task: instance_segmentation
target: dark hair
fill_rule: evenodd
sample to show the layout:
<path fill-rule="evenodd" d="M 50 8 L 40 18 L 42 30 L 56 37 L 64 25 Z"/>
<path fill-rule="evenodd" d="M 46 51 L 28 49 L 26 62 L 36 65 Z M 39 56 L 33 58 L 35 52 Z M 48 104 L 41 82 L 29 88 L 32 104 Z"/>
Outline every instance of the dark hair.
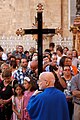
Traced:
<path fill-rule="evenodd" d="M 51 50 L 49 49 L 45 49 L 44 53 L 45 52 L 48 52 L 50 55 Z"/>
<path fill-rule="evenodd" d="M 43 59 L 49 56 L 45 55 L 44 54 Z"/>
<path fill-rule="evenodd" d="M 15 91 L 17 87 L 20 87 L 22 89 L 22 93 L 24 96 L 24 90 L 25 90 L 22 84 L 15 84 L 14 89 L 14 95 L 17 96 L 17 93 Z"/>
<path fill-rule="evenodd" d="M 70 57 L 66 57 L 71 60 L 73 59 Z"/>
<path fill-rule="evenodd" d="M 12 54 L 9 58 L 10 61 L 12 57 L 13 58 L 16 60 L 16 57 L 13 55 Z"/>
<path fill-rule="evenodd" d="M 17 56 L 16 55 L 16 60 L 20 60 L 21 62 L 21 58 Z"/>
<path fill-rule="evenodd" d="M 49 54 L 51 58 L 51 55 L 52 57 L 51 50 L 47 49 L 46 49 L 45 48 L 44 54 Z"/>
<path fill-rule="evenodd" d="M 27 63 L 28 61 L 28 59 L 26 58 L 21 58 L 21 63 L 23 59 L 25 59 Z"/>
<path fill-rule="evenodd" d="M 56 50 L 57 52 L 57 50 L 61 52 L 63 55 L 63 51 L 62 47 L 58 47 Z"/>
<path fill-rule="evenodd" d="M 26 54 L 30 52 L 26 50 L 25 52 L 24 50 L 24 54 Z"/>
<path fill-rule="evenodd" d="M 65 49 L 69 50 L 68 47 L 64 47 L 63 50 Z"/>
<path fill-rule="evenodd" d="M 52 55 L 57 55 L 57 53 L 55 52 L 53 52 Z"/>
<path fill-rule="evenodd" d="M 35 51 L 33 54 L 36 53 L 38 54 L 39 53 Z"/>
<path fill-rule="evenodd" d="M 0 51 L 2 51 L 3 53 L 4 50 L 0 45 Z"/>
<path fill-rule="evenodd" d="M 78 58 L 78 54 L 77 50 L 73 49 L 74 50 L 71 50 L 76 52 L 76 58 Z"/>
<path fill-rule="evenodd" d="M 49 47 L 53 47 L 54 49 L 55 45 L 52 41 L 49 45 Z"/>
<path fill-rule="evenodd" d="M 17 67 L 16 61 L 12 60 L 10 62 L 10 66 L 14 68 L 16 68 L 16 65 Z"/>
<path fill-rule="evenodd" d="M 27 82 L 31 84 L 31 88 L 30 91 L 33 91 L 37 89 L 38 88 L 37 83 L 37 79 L 36 78 L 29 75 L 26 77 L 29 77 L 30 81 L 31 82 Z M 27 81 L 27 80 L 26 79 L 26 81 Z"/>
<path fill-rule="evenodd" d="M 61 45 L 56 45 L 56 49 L 59 47 L 61 47 Z"/>
<path fill-rule="evenodd" d="M 63 71 L 65 67 L 69 67 L 70 68 L 70 66 L 69 65 L 65 65 L 61 68 L 63 68 Z M 70 70 L 71 70 L 72 69 L 70 69 Z"/>
<path fill-rule="evenodd" d="M 66 56 L 64 56 L 60 59 L 59 66 L 63 67 L 64 65 L 65 59 L 69 57 Z"/>
<path fill-rule="evenodd" d="M 11 77 L 12 75 L 11 69 L 9 68 L 5 69 L 4 70 L 2 73 L 2 77 L 4 78 L 5 77 Z"/>

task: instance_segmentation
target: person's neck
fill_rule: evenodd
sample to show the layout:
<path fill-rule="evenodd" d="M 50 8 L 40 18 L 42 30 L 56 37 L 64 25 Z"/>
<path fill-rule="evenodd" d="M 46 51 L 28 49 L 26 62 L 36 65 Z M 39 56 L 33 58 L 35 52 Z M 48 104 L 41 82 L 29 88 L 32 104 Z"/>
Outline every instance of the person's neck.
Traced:
<path fill-rule="evenodd" d="M 64 77 L 66 80 L 70 80 L 72 76 L 70 75 L 64 75 Z"/>
<path fill-rule="evenodd" d="M 26 68 L 22 68 L 22 71 L 25 72 L 26 72 L 26 70 L 27 66 Z"/>
<path fill-rule="evenodd" d="M 27 90 L 29 93 L 31 89 L 31 88 L 30 86 Z"/>
<path fill-rule="evenodd" d="M 49 88 L 53 88 L 55 86 L 50 86 L 46 87 L 46 89 Z"/>
<path fill-rule="evenodd" d="M 12 81 L 7 82 L 4 80 L 4 86 L 6 86 Z"/>
<path fill-rule="evenodd" d="M 62 54 L 58 54 L 59 57 L 62 57 Z"/>
<path fill-rule="evenodd" d="M 14 72 L 16 69 L 17 68 L 12 68 L 12 72 Z"/>
<path fill-rule="evenodd" d="M 54 87 L 54 85 L 48 85 L 46 88 Z"/>
<path fill-rule="evenodd" d="M 17 95 L 18 99 L 21 99 L 23 97 L 22 93 L 21 95 Z"/>

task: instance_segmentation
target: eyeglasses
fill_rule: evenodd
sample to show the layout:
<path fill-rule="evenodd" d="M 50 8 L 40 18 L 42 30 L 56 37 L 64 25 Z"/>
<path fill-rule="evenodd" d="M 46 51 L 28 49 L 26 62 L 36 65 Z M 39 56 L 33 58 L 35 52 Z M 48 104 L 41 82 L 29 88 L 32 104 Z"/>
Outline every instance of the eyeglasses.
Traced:
<path fill-rule="evenodd" d="M 64 69 L 64 71 L 70 71 L 70 69 Z"/>
<path fill-rule="evenodd" d="M 24 62 L 20 62 L 23 63 L 27 63 L 27 61 L 22 61 Z"/>

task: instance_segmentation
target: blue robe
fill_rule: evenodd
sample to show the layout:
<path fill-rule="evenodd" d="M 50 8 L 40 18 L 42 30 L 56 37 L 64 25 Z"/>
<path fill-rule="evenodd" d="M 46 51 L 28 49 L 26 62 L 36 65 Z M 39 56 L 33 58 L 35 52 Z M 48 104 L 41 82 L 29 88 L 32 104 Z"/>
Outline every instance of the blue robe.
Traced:
<path fill-rule="evenodd" d="M 40 93 L 37 95 L 32 96 L 29 101 L 27 108 L 29 114 L 32 120 L 69 120 L 69 113 L 66 99 L 64 94 L 59 90 L 54 87 L 49 87 L 51 88 L 47 88 L 43 91 L 45 92 Z"/>

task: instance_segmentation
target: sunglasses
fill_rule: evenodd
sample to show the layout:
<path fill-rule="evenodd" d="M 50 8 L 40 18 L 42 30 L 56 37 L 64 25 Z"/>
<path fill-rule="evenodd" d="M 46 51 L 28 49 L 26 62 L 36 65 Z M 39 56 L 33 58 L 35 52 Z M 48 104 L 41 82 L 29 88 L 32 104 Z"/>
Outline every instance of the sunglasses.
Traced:
<path fill-rule="evenodd" d="M 70 69 L 64 69 L 64 71 L 70 71 Z"/>

